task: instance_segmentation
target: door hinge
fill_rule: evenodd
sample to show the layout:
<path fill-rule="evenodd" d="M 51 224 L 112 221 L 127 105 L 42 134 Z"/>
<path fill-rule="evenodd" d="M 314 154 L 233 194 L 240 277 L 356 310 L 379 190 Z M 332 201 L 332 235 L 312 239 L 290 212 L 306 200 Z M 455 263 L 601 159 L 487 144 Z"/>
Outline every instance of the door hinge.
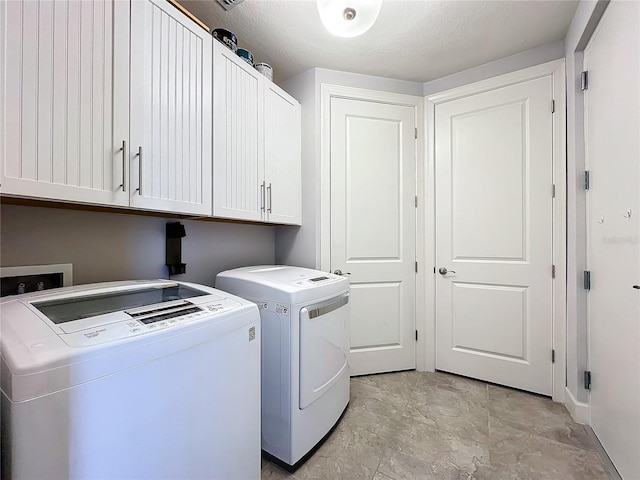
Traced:
<path fill-rule="evenodd" d="M 581 89 L 582 91 L 586 91 L 588 88 L 588 71 L 582 71 L 581 74 Z"/>
<path fill-rule="evenodd" d="M 552 184 L 552 198 L 555 198 L 556 196 L 556 188 L 555 184 Z"/>
<path fill-rule="evenodd" d="M 555 100 L 552 100 L 551 111 L 551 113 L 555 113 Z"/>
<path fill-rule="evenodd" d="M 584 271 L 584 289 L 586 290 L 590 290 L 591 288 L 591 275 L 590 271 Z"/>
<path fill-rule="evenodd" d="M 416 127 L 414 130 L 414 138 L 417 139 L 418 137 L 418 130 Z"/>
<path fill-rule="evenodd" d="M 552 278 L 555 279 L 556 275 L 556 266 L 554 265 L 552 265 Z"/>
<path fill-rule="evenodd" d="M 418 205 L 418 196 L 415 196 L 415 206 L 417 209 Z"/>
<path fill-rule="evenodd" d="M 583 186 L 585 190 L 589 190 L 590 188 L 590 172 L 587 170 L 586 169 L 584 173 Z"/>
<path fill-rule="evenodd" d="M 591 385 L 592 379 L 591 372 L 589 371 L 585 371 L 584 374 L 584 388 L 587 390 L 591 390 Z"/>
<path fill-rule="evenodd" d="M 415 340 L 418 341 L 418 330 L 415 330 Z"/>
<path fill-rule="evenodd" d="M 551 357 L 552 363 L 555 363 L 555 351 L 556 350 L 552 349 L 552 353 Z"/>
<path fill-rule="evenodd" d="M 418 263 L 416 260 L 415 265 L 415 271 L 417 274 L 418 270 Z"/>

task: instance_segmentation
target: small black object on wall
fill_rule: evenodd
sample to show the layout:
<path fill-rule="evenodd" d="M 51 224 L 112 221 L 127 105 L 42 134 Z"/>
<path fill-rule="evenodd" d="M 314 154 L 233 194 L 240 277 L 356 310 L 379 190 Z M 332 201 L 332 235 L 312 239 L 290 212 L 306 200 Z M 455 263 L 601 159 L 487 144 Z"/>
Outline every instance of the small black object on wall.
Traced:
<path fill-rule="evenodd" d="M 183 226 L 180 222 L 166 223 L 166 264 L 169 269 L 169 275 L 183 274 L 186 273 L 186 264 L 182 263 L 181 254 L 181 239 L 186 236 L 184 225 Z"/>

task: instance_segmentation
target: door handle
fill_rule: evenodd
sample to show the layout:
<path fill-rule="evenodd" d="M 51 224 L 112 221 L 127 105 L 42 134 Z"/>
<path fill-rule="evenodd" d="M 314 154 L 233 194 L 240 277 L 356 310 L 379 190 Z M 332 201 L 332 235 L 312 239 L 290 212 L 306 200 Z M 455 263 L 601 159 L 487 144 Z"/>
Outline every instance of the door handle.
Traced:
<path fill-rule="evenodd" d="M 351 275 L 351 273 L 349 272 L 343 272 L 339 269 L 336 269 L 333 273 L 336 275 L 344 276 L 347 275 Z"/>
<path fill-rule="evenodd" d="M 121 187 L 123 192 L 126 192 L 125 176 L 126 162 L 126 140 L 123 140 L 122 143 L 122 149 L 121 147 L 122 153 L 122 183 L 118 186 Z"/>
<path fill-rule="evenodd" d="M 440 267 L 438 270 L 439 273 L 444 276 L 445 275 L 448 273 L 456 273 L 455 271 L 451 270 L 449 270 L 445 267 Z"/>
<path fill-rule="evenodd" d="M 142 146 L 139 146 L 138 153 L 135 155 L 138 157 L 139 161 L 139 182 L 138 187 L 136 190 L 141 197 L 143 194 L 142 190 L 143 174 L 143 161 Z"/>
<path fill-rule="evenodd" d="M 261 185 L 261 211 L 265 212 L 265 182 L 263 181 Z"/>
<path fill-rule="evenodd" d="M 634 290 L 635 289 L 639 289 L 640 291 L 640 285 L 633 285 Z"/>

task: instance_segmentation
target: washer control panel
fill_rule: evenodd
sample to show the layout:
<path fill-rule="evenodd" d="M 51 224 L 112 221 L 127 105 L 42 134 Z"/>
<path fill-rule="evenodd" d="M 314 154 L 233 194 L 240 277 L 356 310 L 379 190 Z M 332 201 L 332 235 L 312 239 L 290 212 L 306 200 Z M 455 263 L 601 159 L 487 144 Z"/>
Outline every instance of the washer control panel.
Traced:
<path fill-rule="evenodd" d="M 71 347 L 86 347 L 123 339 L 135 336 L 149 334 L 181 325 L 194 322 L 239 308 L 241 304 L 228 298 L 224 298 L 211 303 L 182 305 L 175 308 L 168 308 L 161 311 L 157 310 L 144 314 L 137 313 L 133 315 L 129 314 L 129 320 L 112 323 L 60 336 Z"/>

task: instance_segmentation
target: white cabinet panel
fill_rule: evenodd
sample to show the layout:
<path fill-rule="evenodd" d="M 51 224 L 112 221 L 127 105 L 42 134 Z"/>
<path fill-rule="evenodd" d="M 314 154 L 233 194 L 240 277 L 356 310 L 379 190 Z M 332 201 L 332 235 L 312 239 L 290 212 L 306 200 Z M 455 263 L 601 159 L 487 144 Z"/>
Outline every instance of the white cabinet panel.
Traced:
<path fill-rule="evenodd" d="M 214 40 L 214 80 L 213 89 L 215 118 L 214 123 L 214 216 L 258 221 L 262 219 L 265 209 L 266 186 L 264 182 L 263 154 L 263 132 L 261 123 L 262 85 L 263 78 L 260 73 L 240 60 L 234 53 Z"/>
<path fill-rule="evenodd" d="M 214 216 L 244 220 L 289 224 L 299 224 L 301 217 L 300 173 L 301 167 L 300 138 L 300 106 L 298 102 L 243 61 L 219 42 L 214 42 L 214 71 L 213 90 L 215 119 L 214 124 L 214 181 L 213 206 Z"/>
<path fill-rule="evenodd" d="M 92 203 L 126 205 L 128 200 L 122 186 L 124 181 L 122 141 L 128 139 L 128 116 L 119 117 L 128 105 L 128 88 L 120 88 L 128 82 L 129 16 L 128 3 L 109 0 L 98 0 L 91 2 L 56 0 L 56 1 L 9 2 L 0 3 L 0 23 L 4 32 L 0 40 L 1 61 L 0 76 L 0 151 L 1 155 L 0 192 L 6 194 Z"/>
<path fill-rule="evenodd" d="M 264 97 L 264 152 L 266 195 L 266 219 L 271 222 L 278 223 L 301 224 L 301 132 L 300 105 L 297 101 L 270 82 L 265 82 Z"/>
<path fill-rule="evenodd" d="M 147 209 L 211 215 L 211 119 L 212 115 L 211 94 L 211 36 L 166 2 L 134 0 L 131 5 L 132 38 L 131 47 L 131 149 L 130 153 L 132 186 L 130 205 Z"/>

